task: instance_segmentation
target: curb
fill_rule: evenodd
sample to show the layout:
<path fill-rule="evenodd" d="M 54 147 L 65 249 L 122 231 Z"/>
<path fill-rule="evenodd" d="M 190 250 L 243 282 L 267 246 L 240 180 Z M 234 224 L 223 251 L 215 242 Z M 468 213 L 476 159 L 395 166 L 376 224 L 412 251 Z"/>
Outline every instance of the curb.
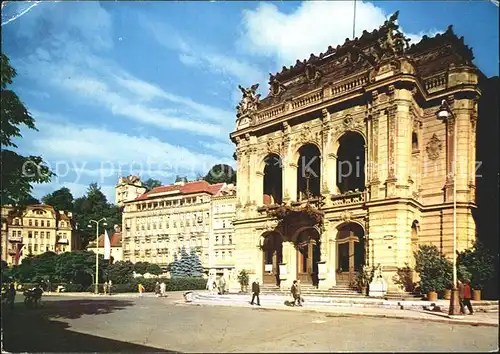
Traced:
<path fill-rule="evenodd" d="M 441 323 L 488 327 L 499 327 L 499 323 L 492 323 L 451 319 L 434 317 L 424 318 L 419 318 L 410 316 L 387 314 L 352 313 L 348 312 L 336 312 L 334 313 L 323 310 L 302 308 L 298 311 L 291 308 L 261 307 L 248 307 L 258 311 L 291 311 L 311 313 L 319 313 L 324 314 L 328 317 L 358 317 L 381 318 L 401 319 L 408 320 L 413 320 L 429 322 L 429 321 Z M 192 302 L 188 303 L 184 302 L 176 302 L 177 304 L 181 304 L 193 306 L 213 306 L 211 307 L 222 306 L 232 307 L 249 308 L 243 305 L 235 304 L 205 303 L 200 303 Z"/>

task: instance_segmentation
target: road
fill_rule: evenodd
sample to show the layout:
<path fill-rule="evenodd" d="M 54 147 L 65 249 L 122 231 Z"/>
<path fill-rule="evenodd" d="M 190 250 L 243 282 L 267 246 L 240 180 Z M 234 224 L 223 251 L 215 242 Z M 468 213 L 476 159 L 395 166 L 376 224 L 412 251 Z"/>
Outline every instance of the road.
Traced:
<path fill-rule="evenodd" d="M 252 307 L 246 308 L 176 305 L 171 298 L 164 299 L 151 297 L 105 298 L 45 297 L 42 308 L 27 310 L 21 303 L 17 303 L 15 310 L 3 310 L 3 350 L 15 352 L 95 352 L 103 351 L 156 352 L 163 351 L 186 352 L 261 352 L 394 351 L 490 351 L 498 348 L 498 327 L 483 327 L 391 319 L 335 317 L 319 314 L 278 311 L 267 311 L 263 308 Z"/>

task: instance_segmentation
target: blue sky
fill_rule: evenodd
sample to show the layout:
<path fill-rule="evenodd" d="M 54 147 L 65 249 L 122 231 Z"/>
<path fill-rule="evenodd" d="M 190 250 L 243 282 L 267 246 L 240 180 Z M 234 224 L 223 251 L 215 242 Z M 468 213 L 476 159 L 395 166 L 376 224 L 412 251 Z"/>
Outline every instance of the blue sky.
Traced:
<path fill-rule="evenodd" d="M 227 135 L 235 128 L 235 108 L 240 97 L 237 85 L 249 86 L 258 82 L 263 96 L 267 95 L 269 72 L 275 73 L 282 67 L 341 43 L 352 34 L 353 1 L 307 2 L 142 2 L 12 2 L 2 3 L 2 49 L 9 57 L 18 74 L 13 87 L 34 116 L 39 131 L 23 131 L 24 138 L 18 141 L 20 152 L 42 155 L 58 176 L 51 183 L 35 186 L 34 195 L 40 197 L 63 186 L 68 186 L 76 197 L 83 195 L 90 181 L 98 182 L 110 200 L 114 202 L 114 186 L 119 175 L 140 174 L 143 179 L 152 177 L 170 184 L 178 173 L 193 178 L 199 173 L 204 175 L 214 163 L 236 164 L 231 156 L 235 150 Z M 498 75 L 498 8 L 489 1 L 476 0 L 456 2 L 399 1 L 357 2 L 356 34 L 379 27 L 389 15 L 398 9 L 401 29 L 415 42 L 423 36 L 444 32 L 449 24 L 474 49 L 476 65 L 488 76 Z"/>

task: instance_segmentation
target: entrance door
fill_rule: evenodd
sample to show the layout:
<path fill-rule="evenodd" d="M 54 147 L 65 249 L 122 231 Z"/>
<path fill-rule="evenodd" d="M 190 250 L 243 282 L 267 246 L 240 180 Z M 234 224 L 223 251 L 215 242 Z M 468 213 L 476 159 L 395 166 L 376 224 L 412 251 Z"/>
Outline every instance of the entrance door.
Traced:
<path fill-rule="evenodd" d="M 282 261 L 282 253 L 280 249 L 277 250 L 272 249 L 268 250 L 264 250 L 263 273 L 263 283 L 268 284 L 275 284 L 279 286 L 279 265 Z"/>
<path fill-rule="evenodd" d="M 270 284 L 274 284 L 279 285 L 279 264 L 282 263 L 282 241 L 280 235 L 275 233 L 270 233 L 272 234 L 268 234 L 264 242 L 263 249 L 263 275 L 262 279 L 263 283 Z"/>
<path fill-rule="evenodd" d="M 365 263 L 364 236 L 364 231 L 360 225 L 353 223 L 345 225 L 339 229 L 337 236 L 337 274 L 336 278 L 338 284 L 349 285 L 355 281 L 357 271 L 360 271 Z"/>
<path fill-rule="evenodd" d="M 297 279 L 304 283 L 312 284 L 317 286 L 318 280 L 318 263 L 320 260 L 320 248 L 318 242 L 315 240 L 310 240 L 307 244 L 299 245 L 297 252 Z"/>

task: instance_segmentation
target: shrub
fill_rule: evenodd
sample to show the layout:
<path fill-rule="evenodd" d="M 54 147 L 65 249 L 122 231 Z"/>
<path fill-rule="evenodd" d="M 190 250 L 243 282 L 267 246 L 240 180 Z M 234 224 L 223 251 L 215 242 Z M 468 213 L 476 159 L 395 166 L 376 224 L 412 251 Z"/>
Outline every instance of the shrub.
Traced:
<path fill-rule="evenodd" d="M 399 285 L 402 290 L 409 292 L 414 292 L 415 290 L 415 285 L 413 281 L 413 271 L 409 266 L 408 264 L 405 264 L 405 267 L 399 268 L 398 267 L 396 275 L 394 275 L 393 280 L 395 284 Z"/>
<path fill-rule="evenodd" d="M 483 289 L 485 284 L 491 279 L 494 273 L 494 265 L 493 260 L 494 258 L 478 241 L 472 249 L 466 250 L 458 254 L 457 261 L 458 267 L 463 266 L 465 269 L 469 274 L 472 288 L 479 290 Z"/>
<path fill-rule="evenodd" d="M 442 255 L 437 247 L 433 245 L 420 245 L 418 250 L 415 254 L 416 265 L 415 270 L 420 274 L 420 286 L 421 290 L 424 294 L 433 291 L 438 292 L 447 288 L 452 282 L 452 264 Z"/>
<path fill-rule="evenodd" d="M 249 284 L 249 275 L 247 271 L 242 269 L 238 275 L 238 280 L 240 284 L 240 285 L 244 286 L 248 286 Z"/>

